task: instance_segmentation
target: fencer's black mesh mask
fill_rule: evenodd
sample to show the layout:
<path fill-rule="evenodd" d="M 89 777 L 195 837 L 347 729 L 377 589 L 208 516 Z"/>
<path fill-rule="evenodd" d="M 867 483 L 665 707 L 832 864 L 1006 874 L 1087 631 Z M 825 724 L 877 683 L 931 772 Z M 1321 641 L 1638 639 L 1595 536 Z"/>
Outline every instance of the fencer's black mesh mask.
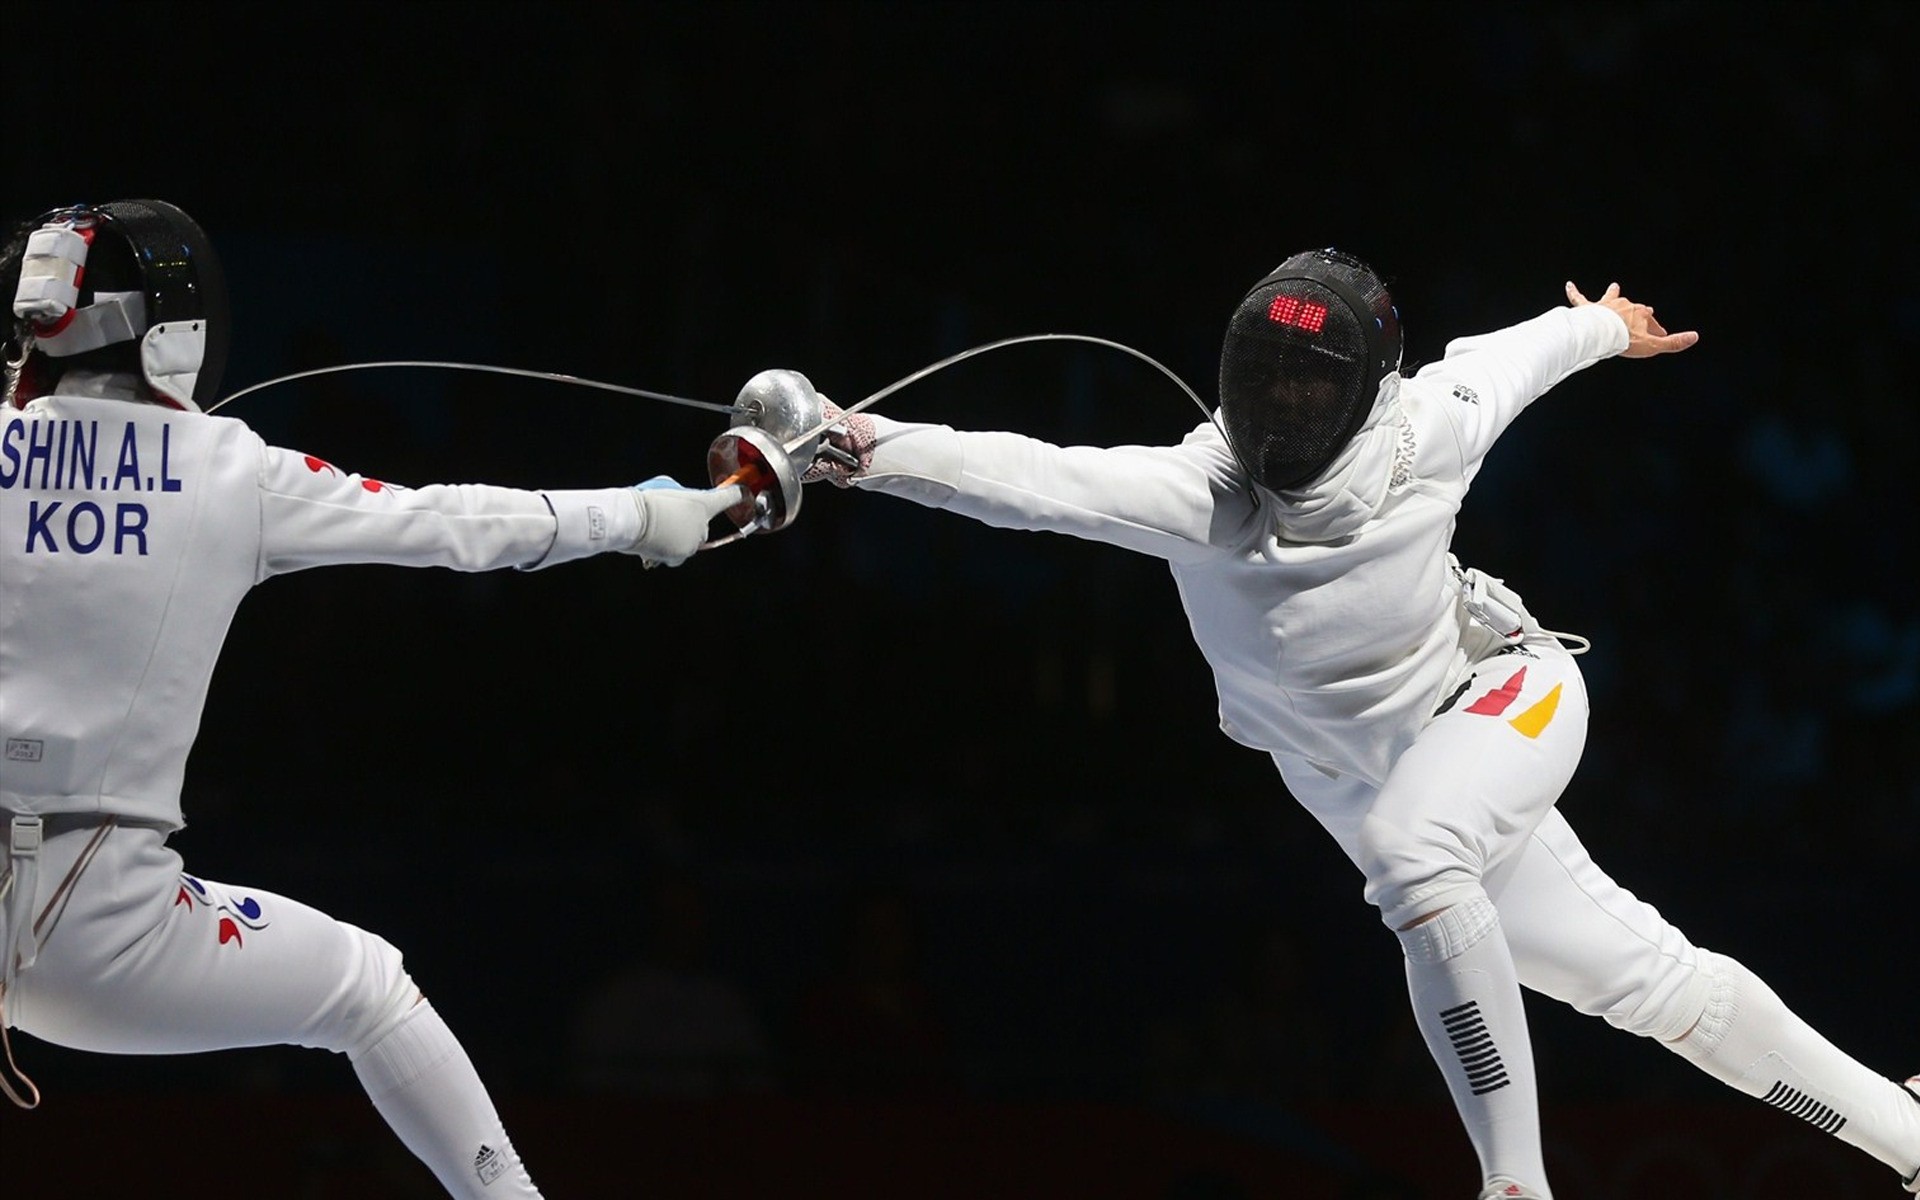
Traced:
<path fill-rule="evenodd" d="M 1225 433 L 1236 455 L 1258 484 L 1275 492 L 1302 487 L 1323 472 L 1357 432 L 1372 406 L 1381 381 L 1400 364 L 1401 344 L 1400 322 L 1384 283 L 1363 261 L 1331 249 L 1303 252 L 1287 259 L 1249 291 L 1232 317 L 1222 348 L 1219 391 Z"/>

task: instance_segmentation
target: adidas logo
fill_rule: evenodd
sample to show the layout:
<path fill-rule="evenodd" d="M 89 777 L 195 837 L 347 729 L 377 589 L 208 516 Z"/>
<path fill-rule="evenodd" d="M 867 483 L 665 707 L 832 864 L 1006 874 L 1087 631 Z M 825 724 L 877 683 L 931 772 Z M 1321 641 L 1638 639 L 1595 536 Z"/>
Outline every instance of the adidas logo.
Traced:
<path fill-rule="evenodd" d="M 474 1158 L 474 1169 L 483 1186 L 489 1185 L 504 1172 L 505 1166 L 502 1156 L 491 1147 L 483 1144 Z"/>

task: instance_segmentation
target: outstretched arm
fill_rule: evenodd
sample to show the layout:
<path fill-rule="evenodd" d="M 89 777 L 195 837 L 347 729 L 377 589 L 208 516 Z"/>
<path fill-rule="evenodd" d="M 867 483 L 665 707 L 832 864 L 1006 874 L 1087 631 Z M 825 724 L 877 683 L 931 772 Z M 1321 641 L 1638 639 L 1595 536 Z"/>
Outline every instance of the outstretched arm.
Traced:
<path fill-rule="evenodd" d="M 347 472 L 313 456 L 262 445 L 260 577 L 331 563 L 387 563 L 480 571 L 506 567 L 537 568 L 601 553 L 623 552 L 675 566 L 694 554 L 705 539 L 710 518 L 739 500 L 739 489 L 631 488 L 533 491 L 474 484 L 405 487 Z"/>
<path fill-rule="evenodd" d="M 996 527 L 1057 532 L 1135 550 L 1172 561 L 1190 561 L 1209 555 L 1225 529 L 1243 522 L 1249 514 L 1225 444 L 1211 426 L 1204 426 L 1180 446 L 1064 447 L 1010 432 L 962 432 L 943 425 L 913 424 L 860 413 L 833 431 L 828 439 L 839 452 L 839 462 L 820 461 L 809 477 L 894 495 L 961 514 Z"/>
<path fill-rule="evenodd" d="M 1440 385 L 1452 398 L 1442 407 L 1457 438 L 1463 474 L 1470 481 L 1494 442 L 1521 411 L 1569 375 L 1611 356 L 1646 357 L 1685 350 L 1699 340 L 1696 332 L 1670 334 L 1654 319 L 1652 307 L 1627 300 L 1613 284 L 1597 302 L 1587 300 L 1572 283 L 1564 285 L 1569 302 L 1522 323 L 1482 335 L 1460 338 L 1449 343 L 1444 359 L 1421 370 L 1416 377 L 1424 383 Z"/>

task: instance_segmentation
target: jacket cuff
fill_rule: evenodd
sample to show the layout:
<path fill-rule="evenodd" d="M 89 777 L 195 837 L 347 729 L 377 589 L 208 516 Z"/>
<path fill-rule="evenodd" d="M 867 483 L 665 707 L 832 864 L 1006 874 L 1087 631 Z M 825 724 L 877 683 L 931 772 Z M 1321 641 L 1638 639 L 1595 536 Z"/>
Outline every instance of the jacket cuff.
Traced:
<path fill-rule="evenodd" d="M 1588 346 L 1592 348 L 1594 357 L 1604 358 L 1622 353 L 1629 346 L 1629 334 L 1625 319 L 1611 309 L 1599 304 L 1592 304 L 1573 307 L 1566 310 Z"/>
<path fill-rule="evenodd" d="M 543 557 L 522 569 L 534 570 L 603 553 L 627 550 L 638 541 L 643 531 L 640 507 L 632 488 L 550 491 L 540 492 L 557 520 L 554 540 Z"/>
<path fill-rule="evenodd" d="M 922 503 L 939 504 L 952 495 L 960 482 L 964 460 L 961 436 L 952 428 L 942 425 L 906 423 L 873 414 L 877 438 L 869 467 L 854 479 L 855 486 L 914 499 Z"/>

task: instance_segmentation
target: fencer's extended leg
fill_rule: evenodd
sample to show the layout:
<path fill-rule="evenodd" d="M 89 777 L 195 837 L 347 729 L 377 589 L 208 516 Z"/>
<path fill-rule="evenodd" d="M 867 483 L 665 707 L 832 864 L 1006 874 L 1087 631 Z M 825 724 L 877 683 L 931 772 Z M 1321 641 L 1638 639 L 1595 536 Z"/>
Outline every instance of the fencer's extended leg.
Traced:
<path fill-rule="evenodd" d="M 421 997 L 364 1050 L 350 1055 L 357 1074 L 374 1105 L 410 1150 L 430 1167 L 451 1196 L 538 1196 L 470 1059 L 438 1013 Z"/>
<path fill-rule="evenodd" d="M 1481 1162 L 1489 1194 L 1549 1196 L 1541 1144 L 1532 1052 L 1517 972 L 1495 907 L 1483 885 L 1484 876 L 1524 850 L 1531 831 L 1544 817 L 1569 781 L 1584 745 L 1587 714 L 1585 691 L 1571 658 L 1555 644 L 1513 648 L 1484 662 L 1398 760 L 1352 832 L 1355 859 L 1367 877 L 1366 894 L 1402 941 L 1415 1016 Z"/>
<path fill-rule="evenodd" d="M 1721 1081 L 1813 1124 L 1900 1172 L 1912 1191 L 1920 1188 L 1920 1098 L 1849 1057 L 1795 1014 L 1766 983 L 1737 961 L 1695 946 L 1656 910 L 1617 884 L 1594 864 L 1563 816 L 1555 812 L 1540 824 L 1525 852 L 1488 879 L 1523 984 L 1667 1047 Z"/>
<path fill-rule="evenodd" d="M 453 1196 L 468 1200 L 533 1200 L 537 1196 L 468 1057 L 405 972 L 399 952 L 381 938 L 275 894 L 187 876 L 160 831 L 136 826 L 115 829 L 68 894 L 31 967 L 19 975 L 7 1011 L 16 1026 L 44 1040 L 82 1050 L 126 1054 L 173 1054 L 280 1043 L 345 1052 L 382 1115 Z M 82 830 L 47 838 L 43 878 L 60 879 L 87 834 Z"/>
<path fill-rule="evenodd" d="M 1472 1141 L 1490 1188 L 1533 1184 L 1533 1190 L 1511 1194 L 1547 1196 L 1532 1052 L 1516 971 L 1501 931 L 1497 912 L 1484 893 L 1464 899 L 1399 933 L 1405 952 L 1409 989 L 1418 1028 L 1446 1079 L 1450 1094 Z"/>
<path fill-rule="evenodd" d="M 1721 1081 L 1803 1119 L 1900 1171 L 1909 1191 L 1920 1191 L 1920 1097 L 1847 1056 L 1792 1011 L 1763 980 L 1734 959 L 1702 950 L 1702 968 L 1710 980 L 1709 999 L 1700 1020 L 1680 1038 L 1662 1043 Z"/>

